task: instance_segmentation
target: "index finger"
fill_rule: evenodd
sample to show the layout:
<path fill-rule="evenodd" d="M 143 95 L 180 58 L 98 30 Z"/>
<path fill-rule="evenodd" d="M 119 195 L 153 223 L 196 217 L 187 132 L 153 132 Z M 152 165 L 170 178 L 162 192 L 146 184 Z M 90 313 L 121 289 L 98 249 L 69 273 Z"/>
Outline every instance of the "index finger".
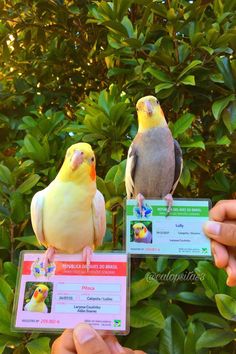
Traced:
<path fill-rule="evenodd" d="M 60 337 L 57 338 L 53 343 L 51 351 L 51 354 L 75 354 L 76 352 L 74 343 L 73 338 L 73 331 L 68 329 L 63 332 Z"/>
<path fill-rule="evenodd" d="M 209 214 L 211 219 L 215 221 L 219 221 L 221 222 L 225 220 L 232 220 L 236 219 L 236 200 L 223 200 L 219 202 L 211 209 Z"/>

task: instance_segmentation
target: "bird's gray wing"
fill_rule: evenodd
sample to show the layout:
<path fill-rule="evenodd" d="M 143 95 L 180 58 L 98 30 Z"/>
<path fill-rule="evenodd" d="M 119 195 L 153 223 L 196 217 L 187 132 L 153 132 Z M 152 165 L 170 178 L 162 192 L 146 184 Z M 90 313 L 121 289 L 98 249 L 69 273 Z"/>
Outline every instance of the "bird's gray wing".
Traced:
<path fill-rule="evenodd" d="M 127 198 L 128 199 L 132 198 L 134 194 L 134 181 L 135 171 L 137 160 L 137 155 L 136 150 L 133 143 L 132 143 L 128 151 L 127 161 L 126 165 L 125 178 L 125 184 L 126 188 Z"/>
<path fill-rule="evenodd" d="M 31 203 L 31 221 L 33 229 L 39 243 L 44 245 L 45 243 L 45 239 L 43 231 L 43 211 L 44 197 L 45 189 L 43 190 L 38 192 L 34 195 L 32 200 Z"/>
<path fill-rule="evenodd" d="M 95 195 L 92 201 L 92 213 L 94 228 L 95 233 L 95 237 L 94 241 L 95 247 L 102 245 L 104 234 L 105 236 L 106 228 L 106 216 L 105 203 L 104 198 L 101 192 L 97 190 Z"/>
<path fill-rule="evenodd" d="M 174 138 L 174 144 L 175 162 L 175 172 L 173 186 L 171 190 L 171 193 L 172 195 L 177 186 L 182 172 L 183 166 L 183 164 L 182 151 L 178 142 Z"/>

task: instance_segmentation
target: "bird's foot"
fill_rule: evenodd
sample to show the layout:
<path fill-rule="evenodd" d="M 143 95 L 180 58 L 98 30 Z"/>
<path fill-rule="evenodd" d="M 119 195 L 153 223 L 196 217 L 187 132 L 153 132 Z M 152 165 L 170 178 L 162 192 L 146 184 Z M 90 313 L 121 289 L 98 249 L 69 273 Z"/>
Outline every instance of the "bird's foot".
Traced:
<path fill-rule="evenodd" d="M 87 271 L 89 271 L 89 267 L 90 267 L 91 260 L 93 253 L 93 251 L 91 247 L 87 246 L 85 247 L 84 248 L 82 252 L 82 258 L 85 263 L 86 261 L 86 265 Z"/>
<path fill-rule="evenodd" d="M 169 216 L 170 213 L 172 209 L 173 203 L 173 199 L 172 194 L 168 193 L 170 194 L 167 194 L 164 198 L 165 201 L 166 199 L 167 203 L 167 212 L 166 217 Z"/>
<path fill-rule="evenodd" d="M 142 217 L 144 216 L 143 203 L 145 199 L 143 195 L 140 193 L 139 193 L 136 198 L 138 202 L 138 206 L 140 211 L 141 218 Z"/>
<path fill-rule="evenodd" d="M 43 256 L 42 263 L 43 263 L 43 267 L 45 271 L 45 275 L 47 275 L 47 270 L 50 264 L 51 263 L 53 262 L 55 253 L 55 248 L 50 246 L 46 251 Z"/>

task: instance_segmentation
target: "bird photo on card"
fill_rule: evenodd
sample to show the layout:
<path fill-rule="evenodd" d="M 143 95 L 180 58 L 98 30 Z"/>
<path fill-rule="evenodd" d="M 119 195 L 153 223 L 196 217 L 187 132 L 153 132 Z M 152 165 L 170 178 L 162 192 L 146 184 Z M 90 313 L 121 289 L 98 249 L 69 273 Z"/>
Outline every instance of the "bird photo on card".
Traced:
<path fill-rule="evenodd" d="M 93 248 L 101 245 L 106 231 L 106 222 L 105 203 L 103 195 L 97 189 L 96 184 L 95 155 L 90 145 L 86 143 L 77 143 L 68 148 L 63 164 L 56 178 L 43 190 L 36 193 L 33 198 L 31 204 L 31 218 L 33 229 L 40 244 L 44 245 L 47 249 L 43 261 L 45 269 L 53 260 L 55 250 L 56 251 L 73 254 L 82 252 L 83 260 L 85 261 L 88 269 L 92 255 Z"/>
<path fill-rule="evenodd" d="M 170 212 L 173 204 L 173 193 L 178 183 L 182 170 L 183 162 L 181 149 L 178 143 L 173 137 L 171 132 L 168 126 L 163 112 L 159 102 L 155 96 L 145 96 L 138 100 L 136 106 L 138 118 L 138 131 L 128 151 L 125 179 L 127 199 L 137 198 L 141 214 L 143 214 L 143 209 L 144 199 L 165 199 L 167 203 L 167 216 Z"/>
<path fill-rule="evenodd" d="M 46 313 L 50 311 L 45 303 L 45 302 L 48 296 L 49 291 L 49 287 L 47 285 L 43 284 L 37 284 L 36 289 L 35 289 L 31 298 L 26 300 L 26 304 L 24 306 L 24 311 L 35 312 L 39 312 Z"/>
<path fill-rule="evenodd" d="M 152 243 L 152 234 L 151 232 L 145 224 L 139 222 L 132 225 L 134 240 L 134 242 L 145 243 Z M 150 222 L 149 227 L 149 229 L 152 225 Z"/>

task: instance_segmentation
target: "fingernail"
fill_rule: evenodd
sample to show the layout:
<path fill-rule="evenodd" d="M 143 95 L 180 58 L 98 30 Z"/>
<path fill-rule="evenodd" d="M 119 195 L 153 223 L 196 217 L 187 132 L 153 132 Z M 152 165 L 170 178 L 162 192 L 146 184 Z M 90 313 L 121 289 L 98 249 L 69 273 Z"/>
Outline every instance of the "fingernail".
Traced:
<path fill-rule="evenodd" d="M 220 233 L 221 224 L 217 222 L 211 221 L 207 221 L 204 225 L 204 230 L 205 228 L 206 232 L 211 233 L 209 234 L 219 235 Z"/>
<path fill-rule="evenodd" d="M 80 344 L 83 344 L 96 337 L 96 334 L 94 330 L 88 325 L 79 325 L 74 329 L 74 333 L 76 338 Z"/>

